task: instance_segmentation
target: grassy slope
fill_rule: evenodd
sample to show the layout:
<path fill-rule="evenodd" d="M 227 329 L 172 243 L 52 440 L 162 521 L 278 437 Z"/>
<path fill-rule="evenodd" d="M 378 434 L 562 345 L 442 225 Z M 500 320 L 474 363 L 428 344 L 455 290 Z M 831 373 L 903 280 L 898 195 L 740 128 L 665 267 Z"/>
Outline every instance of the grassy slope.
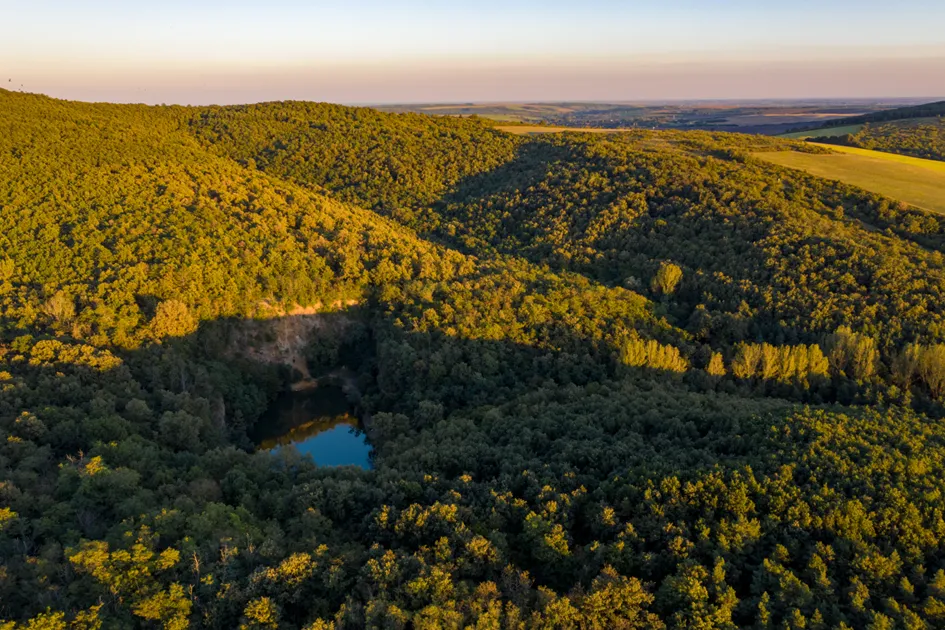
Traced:
<path fill-rule="evenodd" d="M 822 155 L 794 152 L 756 152 L 756 157 L 783 166 L 800 169 L 817 176 L 838 180 L 870 191 L 888 196 L 927 210 L 945 214 L 945 164 L 935 161 L 849 147 L 832 147 L 843 154 Z"/>
<path fill-rule="evenodd" d="M 937 173 L 941 173 L 945 172 L 945 164 L 935 160 L 930 160 L 904 155 L 859 148 L 836 145 L 831 145 L 831 149 L 840 152 L 867 158 L 882 160 L 884 162 L 893 162 L 929 170 Z"/>

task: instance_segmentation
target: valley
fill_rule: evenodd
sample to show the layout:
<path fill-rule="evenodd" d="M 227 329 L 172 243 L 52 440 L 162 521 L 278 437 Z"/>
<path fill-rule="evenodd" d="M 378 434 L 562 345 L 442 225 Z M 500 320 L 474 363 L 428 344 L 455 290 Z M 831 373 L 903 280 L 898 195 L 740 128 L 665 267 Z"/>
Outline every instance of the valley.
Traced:
<path fill-rule="evenodd" d="M 945 623 L 945 423 L 945 223 L 935 212 L 939 167 L 793 139 L 695 129 L 626 129 L 619 133 L 544 133 L 553 126 L 504 126 L 480 119 L 295 101 L 200 107 L 84 103 L 0 90 L 0 627 L 7 628 L 669 628 L 935 628 Z"/>
<path fill-rule="evenodd" d="M 768 99 L 764 100 L 684 100 L 661 102 L 615 103 L 598 102 L 562 103 L 478 103 L 391 105 L 378 106 L 379 110 L 394 113 L 413 112 L 436 116 L 474 116 L 500 124 L 514 123 L 524 125 L 541 124 L 554 127 L 576 127 L 594 129 L 664 129 L 720 131 L 777 135 L 797 129 L 815 127 L 854 116 L 860 116 L 924 102 L 918 99 L 841 99 L 789 100 Z"/>

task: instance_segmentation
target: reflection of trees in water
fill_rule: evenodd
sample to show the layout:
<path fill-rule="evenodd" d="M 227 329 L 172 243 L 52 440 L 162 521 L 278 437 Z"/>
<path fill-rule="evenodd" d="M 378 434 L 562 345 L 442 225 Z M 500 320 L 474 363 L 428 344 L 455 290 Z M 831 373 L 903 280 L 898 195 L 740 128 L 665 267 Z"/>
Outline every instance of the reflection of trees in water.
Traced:
<path fill-rule="evenodd" d="M 297 393 L 288 394 L 273 407 L 278 417 L 273 418 L 272 427 L 280 433 L 289 428 L 319 419 L 326 419 L 350 413 L 350 405 L 340 388 L 332 386 L 328 386 Z"/>
<path fill-rule="evenodd" d="M 259 449 L 268 450 L 281 446 L 299 443 L 317 435 L 341 425 L 350 425 L 359 435 L 363 432 L 359 427 L 357 418 L 349 413 L 345 413 L 332 417 L 319 417 L 309 421 L 294 425 L 281 435 L 263 440 L 259 444 Z"/>
<path fill-rule="evenodd" d="M 254 433 L 254 440 L 261 451 L 291 444 L 299 444 L 319 434 L 343 425 L 351 426 L 359 438 L 363 433 L 359 420 L 340 385 L 327 385 L 301 392 L 287 392 L 272 404 L 268 411 L 257 423 Z"/>

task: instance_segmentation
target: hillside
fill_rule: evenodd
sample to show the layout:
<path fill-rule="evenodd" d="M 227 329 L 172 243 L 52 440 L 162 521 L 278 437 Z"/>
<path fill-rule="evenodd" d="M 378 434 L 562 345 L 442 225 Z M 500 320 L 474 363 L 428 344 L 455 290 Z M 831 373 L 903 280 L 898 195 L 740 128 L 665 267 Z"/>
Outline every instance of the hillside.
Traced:
<path fill-rule="evenodd" d="M 897 121 L 902 121 L 929 118 L 935 118 L 945 116 L 945 100 L 917 105 L 888 109 L 861 115 L 833 119 L 820 125 L 807 127 L 811 130 L 827 130 L 833 128 L 869 124 L 876 124 Z"/>
<path fill-rule="evenodd" d="M 940 500 L 945 487 L 945 274 L 939 218 L 874 194 L 761 162 L 754 152 L 823 149 L 785 140 L 691 131 L 512 136 L 478 122 L 308 103 L 202 108 L 91 105 L 0 91 L 0 620 L 2 628 L 318 628 L 766 628 L 938 627 L 945 622 L 945 543 Z M 297 378 L 296 352 L 314 377 L 348 369 L 374 453 L 372 469 L 319 467 L 293 450 L 256 451 L 248 435 L 279 392 Z"/>
<path fill-rule="evenodd" d="M 923 118 L 885 123 L 867 124 L 857 130 L 845 135 L 824 139 L 830 143 L 941 161 L 945 161 L 945 117 L 939 118 Z"/>
<path fill-rule="evenodd" d="M 384 114 L 368 108 L 347 108 L 333 105 L 295 102 L 261 104 L 242 107 L 199 109 L 189 117 L 187 123 L 195 135 L 226 156 L 287 180 L 303 183 L 317 183 L 340 199 L 388 214 L 431 202 L 463 178 L 492 169 L 512 157 L 516 142 L 506 134 L 488 129 L 478 122 L 459 118 L 432 118 L 418 114 Z"/>
<path fill-rule="evenodd" d="M 945 102 L 937 102 L 924 105 L 894 109 L 861 116 L 839 119 L 808 130 L 788 134 L 784 137 L 803 139 L 905 155 L 926 159 L 945 160 Z"/>
<path fill-rule="evenodd" d="M 880 123 L 884 122 L 945 116 L 945 101 L 939 101 L 930 103 L 875 112 L 859 116 L 830 121 L 825 127 L 840 126 L 853 124 Z"/>

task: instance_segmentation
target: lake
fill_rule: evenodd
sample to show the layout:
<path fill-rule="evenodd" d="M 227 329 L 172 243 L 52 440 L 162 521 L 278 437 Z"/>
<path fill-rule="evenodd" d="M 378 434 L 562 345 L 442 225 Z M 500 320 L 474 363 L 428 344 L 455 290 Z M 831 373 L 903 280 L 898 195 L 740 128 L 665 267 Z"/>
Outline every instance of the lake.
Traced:
<path fill-rule="evenodd" d="M 348 401 L 340 387 L 329 385 L 306 391 L 283 393 L 257 423 L 252 436 L 260 450 L 276 450 L 281 447 L 291 445 L 304 455 L 310 455 L 318 466 L 334 466 L 353 465 L 368 469 L 372 467 L 370 456 L 372 449 Z"/>

